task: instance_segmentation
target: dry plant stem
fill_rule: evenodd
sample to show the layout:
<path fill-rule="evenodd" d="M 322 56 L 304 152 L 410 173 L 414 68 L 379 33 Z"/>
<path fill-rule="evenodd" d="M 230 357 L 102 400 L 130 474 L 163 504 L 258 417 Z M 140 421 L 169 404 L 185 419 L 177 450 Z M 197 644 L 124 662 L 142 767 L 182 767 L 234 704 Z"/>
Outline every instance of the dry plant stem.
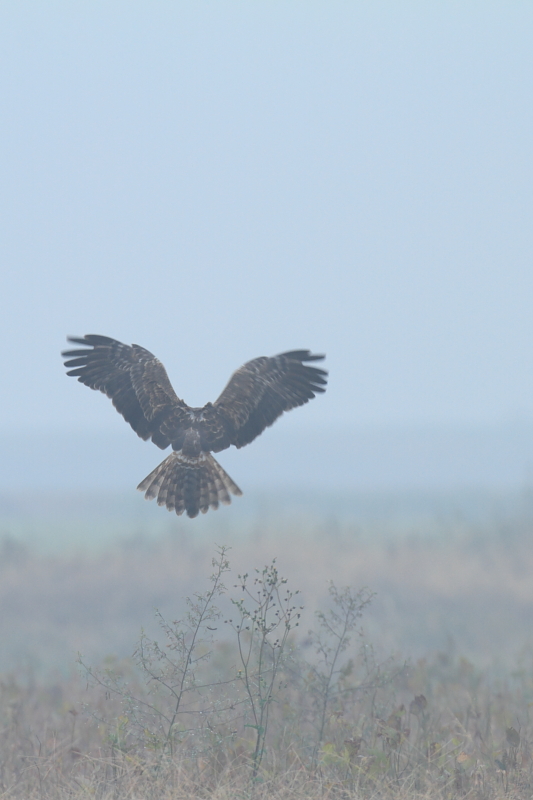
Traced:
<path fill-rule="evenodd" d="M 211 584 L 207 591 L 186 599 L 188 610 L 184 618 L 168 624 L 160 613 L 156 611 L 156 617 L 166 637 L 166 647 L 162 647 L 143 633 L 133 657 L 149 690 L 150 702 L 143 692 L 132 691 L 125 680 L 111 669 L 102 673 L 84 665 L 81 656 L 78 660 L 92 680 L 123 701 L 126 708 L 126 713 L 112 738 L 115 746 L 125 750 L 128 737 L 132 732 L 159 752 L 159 767 L 166 754 L 173 756 L 175 752 L 176 724 L 181 715 L 203 715 L 214 711 L 211 701 L 206 699 L 206 693 L 215 685 L 220 687 L 233 681 L 209 683 L 198 682 L 198 669 L 211 659 L 214 625 L 221 615 L 214 601 L 226 591 L 221 578 L 230 568 L 226 555 L 228 548 L 223 546 L 218 548 L 216 557 L 212 561 L 214 571 L 210 578 Z M 184 701 L 188 695 L 192 700 L 184 709 Z M 107 724 L 106 719 L 98 719 Z M 182 733 L 187 736 L 186 728 Z"/>
<path fill-rule="evenodd" d="M 291 603 L 295 594 L 286 587 L 287 579 L 280 577 L 274 561 L 261 571 L 257 570 L 252 589 L 250 589 L 248 574 L 239 575 L 240 582 L 235 588 L 241 588 L 246 597 L 232 602 L 239 612 L 239 620 L 235 623 L 229 621 L 237 635 L 239 657 L 242 668 L 238 673 L 244 684 L 254 722 L 250 727 L 255 730 L 255 744 L 252 759 L 252 780 L 256 779 L 263 756 L 268 727 L 270 706 L 273 699 L 275 682 L 282 664 L 287 642 L 291 629 L 297 626 L 302 608 Z M 271 640 L 276 633 L 276 639 Z"/>
<path fill-rule="evenodd" d="M 154 680 L 159 680 L 164 687 L 170 690 L 175 699 L 175 704 L 166 735 L 165 748 L 169 748 L 171 755 L 173 754 L 172 731 L 179 713 L 180 707 L 186 688 L 187 681 L 192 677 L 194 681 L 194 668 L 197 661 L 194 657 L 199 638 L 207 622 L 217 620 L 220 615 L 218 611 L 213 605 L 214 599 L 224 591 L 222 583 L 222 575 L 229 570 L 229 563 L 226 557 L 227 548 L 221 547 L 218 551 L 218 556 L 211 561 L 215 571 L 211 578 L 211 589 L 203 595 L 196 594 L 197 604 L 192 606 L 192 613 L 189 613 L 187 618 L 192 634 L 188 645 L 183 634 L 178 635 L 177 639 L 181 644 L 183 664 L 181 678 L 177 690 L 167 684 L 158 676 L 152 676 Z"/>
<path fill-rule="evenodd" d="M 332 581 L 329 587 L 329 593 L 333 606 L 327 613 L 317 611 L 315 615 L 319 625 L 319 632 L 310 632 L 315 643 L 316 651 L 320 658 L 319 664 L 312 667 L 319 699 L 319 720 L 316 744 L 313 755 L 313 768 L 317 767 L 318 755 L 323 740 L 329 706 L 333 696 L 338 695 L 338 686 L 336 680 L 340 673 L 339 660 L 350 643 L 350 635 L 355 630 L 357 623 L 366 607 L 371 601 L 372 595 L 364 589 L 355 593 L 349 586 L 339 590 Z"/>

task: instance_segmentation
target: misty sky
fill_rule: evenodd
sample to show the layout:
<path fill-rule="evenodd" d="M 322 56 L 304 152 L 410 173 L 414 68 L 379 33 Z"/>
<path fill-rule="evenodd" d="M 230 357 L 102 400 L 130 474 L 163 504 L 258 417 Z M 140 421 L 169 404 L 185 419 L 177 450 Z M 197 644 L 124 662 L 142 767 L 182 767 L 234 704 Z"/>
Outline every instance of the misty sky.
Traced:
<path fill-rule="evenodd" d="M 68 334 L 100 333 L 145 346 L 163 360 L 178 394 L 195 406 L 216 398 L 233 370 L 250 358 L 299 347 L 326 352 L 331 381 L 329 393 L 293 415 L 290 424 L 359 426 L 423 423 L 488 423 L 533 418 L 533 46 L 533 4 L 522 2 L 237 2 L 204 0 L 143 2 L 33 2 L 9 0 L 0 8 L 0 138 L 1 368 L 0 397 L 3 431 L 114 428 L 120 424 L 108 401 L 65 377 L 59 355 Z"/>

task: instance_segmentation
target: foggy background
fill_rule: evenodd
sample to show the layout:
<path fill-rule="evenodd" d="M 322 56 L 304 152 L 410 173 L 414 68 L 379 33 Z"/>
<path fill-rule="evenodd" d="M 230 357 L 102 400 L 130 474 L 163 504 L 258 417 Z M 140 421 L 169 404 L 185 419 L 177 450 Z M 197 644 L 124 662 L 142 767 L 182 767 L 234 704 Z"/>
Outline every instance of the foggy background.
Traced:
<path fill-rule="evenodd" d="M 329 394 L 291 416 L 290 427 L 354 429 L 369 426 L 497 424 L 512 421 L 533 422 L 532 297 L 532 7 L 521 3 L 232 3 L 3 3 L 0 28 L 2 229 L 2 425 L 5 431 L 116 431 L 120 423 L 105 400 L 65 379 L 58 354 L 67 334 L 102 333 L 147 347 L 163 360 L 179 395 L 195 406 L 217 397 L 235 367 L 256 356 L 304 346 L 327 354 L 331 378 Z"/>
<path fill-rule="evenodd" d="M 2 260 L 0 380 L 0 527 L 11 563 L 24 563 L 12 542 L 23 541 L 39 552 L 61 552 L 69 545 L 103 548 L 128 535 L 240 539 L 269 534 L 269 525 L 319 526 L 326 543 L 331 532 L 448 535 L 450 527 L 490 525 L 501 533 L 501 520 L 520 519 L 524 536 L 529 537 L 533 459 L 532 269 L 533 5 L 515 2 L 204 2 L 22 2 L 4 2 L 0 11 L 0 249 Z M 220 462 L 245 493 L 230 506 L 199 520 L 176 519 L 134 490 L 164 455 L 137 438 L 104 397 L 66 378 L 59 354 L 67 336 L 97 333 L 140 344 L 161 358 L 178 395 L 194 406 L 216 399 L 234 370 L 251 358 L 301 347 L 327 354 L 328 393 L 280 420 L 248 448 L 220 454 Z"/>
<path fill-rule="evenodd" d="M 222 463 L 246 492 L 286 487 L 326 492 L 481 487 L 514 489 L 529 484 L 533 465 L 532 272 L 532 8 L 523 3 L 304 3 L 6 3 L 0 13 L 2 194 L 0 220 L 3 273 L 1 332 L 1 487 L 6 491 L 132 489 L 159 462 L 160 451 L 137 440 L 105 398 L 66 379 L 59 356 L 67 334 L 100 333 L 146 346 L 163 361 L 178 394 L 193 406 L 216 399 L 234 369 L 250 358 L 300 347 L 326 353 L 331 382 L 325 396 L 281 420 L 249 449 L 223 454 Z"/>

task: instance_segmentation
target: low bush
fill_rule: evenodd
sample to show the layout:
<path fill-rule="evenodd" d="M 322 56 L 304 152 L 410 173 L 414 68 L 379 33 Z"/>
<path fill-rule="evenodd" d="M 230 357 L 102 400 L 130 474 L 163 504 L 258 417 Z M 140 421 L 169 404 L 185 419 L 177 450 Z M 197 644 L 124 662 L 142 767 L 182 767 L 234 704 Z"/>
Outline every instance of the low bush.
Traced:
<path fill-rule="evenodd" d="M 80 673 L 42 688 L 27 676 L 4 676 L 0 682 L 0 790 L 2 798 L 114 798 L 179 799 L 212 798 L 374 798 L 531 797 L 533 787 L 530 708 L 533 692 L 532 656 L 525 651 L 513 675 L 491 679 L 466 660 L 442 652 L 409 666 L 392 658 L 379 661 L 360 624 L 373 595 L 366 589 L 330 585 L 328 605 L 315 613 L 315 628 L 300 632 L 302 608 L 299 593 L 279 572 L 275 562 L 232 579 L 227 548 L 218 548 L 207 588 L 187 600 L 186 614 L 170 622 L 157 612 L 160 639 L 142 633 L 131 658 L 92 666 L 79 657 Z"/>

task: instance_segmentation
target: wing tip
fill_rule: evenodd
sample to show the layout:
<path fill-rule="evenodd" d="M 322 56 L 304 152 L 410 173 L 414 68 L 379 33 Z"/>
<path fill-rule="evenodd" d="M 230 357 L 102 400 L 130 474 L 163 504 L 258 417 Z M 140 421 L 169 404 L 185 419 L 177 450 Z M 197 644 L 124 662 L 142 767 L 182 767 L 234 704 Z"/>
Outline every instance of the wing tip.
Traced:
<path fill-rule="evenodd" d="M 290 359 L 299 361 L 303 362 L 308 361 L 317 361 L 326 359 L 326 354 L 314 354 L 310 349 L 301 350 L 287 351 L 280 354 L 282 356 Z"/>

